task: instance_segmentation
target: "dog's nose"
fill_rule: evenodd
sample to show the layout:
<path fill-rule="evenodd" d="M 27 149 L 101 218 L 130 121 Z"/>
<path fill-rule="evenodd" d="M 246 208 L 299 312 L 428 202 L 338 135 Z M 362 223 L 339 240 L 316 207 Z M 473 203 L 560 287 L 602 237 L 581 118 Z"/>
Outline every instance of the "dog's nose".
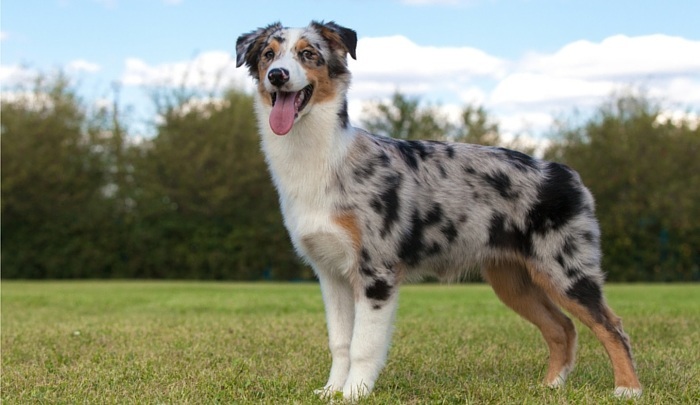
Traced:
<path fill-rule="evenodd" d="M 280 87 L 289 81 L 290 76 L 289 75 L 289 71 L 285 69 L 281 68 L 274 68 L 268 72 L 268 78 L 270 82 L 273 86 Z"/>

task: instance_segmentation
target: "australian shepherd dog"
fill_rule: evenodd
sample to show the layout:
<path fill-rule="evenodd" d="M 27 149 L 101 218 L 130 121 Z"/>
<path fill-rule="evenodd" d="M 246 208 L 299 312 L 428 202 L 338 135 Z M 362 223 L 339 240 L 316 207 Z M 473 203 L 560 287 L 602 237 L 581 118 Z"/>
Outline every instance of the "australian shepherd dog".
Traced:
<path fill-rule="evenodd" d="M 255 105 L 263 149 L 279 198 L 285 224 L 297 253 L 312 266 L 320 282 L 325 307 L 332 364 L 326 385 L 317 392 L 324 397 L 334 397 L 339 391 L 345 399 L 354 400 L 370 394 L 387 357 L 401 282 L 430 275 L 453 280 L 469 269 L 479 269 L 499 298 L 509 307 L 539 328 L 549 348 L 549 364 L 543 384 L 560 388 L 574 367 L 577 336 L 573 322 L 561 309 L 580 319 L 604 345 L 614 369 L 615 395 L 630 398 L 641 394 L 630 343 L 619 319 L 607 305 L 602 292 L 604 275 L 601 269 L 600 231 L 594 212 L 594 200 L 577 173 L 565 165 L 540 160 L 512 150 L 449 142 L 398 140 L 372 134 L 349 125 L 347 94 L 351 79 L 346 56 L 356 58 L 357 33 L 334 23 L 312 22 L 306 28 L 288 28 L 276 23 L 240 36 L 236 43 L 237 67 L 245 65 L 256 84 Z"/>

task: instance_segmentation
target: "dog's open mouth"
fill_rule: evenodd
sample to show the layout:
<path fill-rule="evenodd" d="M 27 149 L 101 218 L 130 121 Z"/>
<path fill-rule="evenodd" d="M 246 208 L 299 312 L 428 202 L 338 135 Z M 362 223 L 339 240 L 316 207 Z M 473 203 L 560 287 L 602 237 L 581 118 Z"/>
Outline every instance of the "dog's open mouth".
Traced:
<path fill-rule="evenodd" d="M 297 116 L 307 105 L 313 93 L 313 86 L 309 85 L 298 91 L 294 92 L 275 92 L 271 93 L 272 103 L 272 111 L 269 118 L 269 124 L 274 133 L 278 135 L 286 135 L 291 129 Z"/>

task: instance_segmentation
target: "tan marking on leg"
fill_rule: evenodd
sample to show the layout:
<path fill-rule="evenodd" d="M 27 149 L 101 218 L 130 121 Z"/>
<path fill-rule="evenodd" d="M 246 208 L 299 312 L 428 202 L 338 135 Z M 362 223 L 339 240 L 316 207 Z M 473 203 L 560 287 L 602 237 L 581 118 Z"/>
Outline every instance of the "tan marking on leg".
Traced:
<path fill-rule="evenodd" d="M 543 271 L 539 271 L 536 267 L 529 265 L 528 270 L 534 282 L 544 290 L 551 299 L 581 321 L 592 330 L 597 338 L 603 345 L 612 363 L 616 388 L 627 388 L 641 392 L 641 386 L 636 373 L 628 338 L 622 328 L 620 320 L 606 304 L 604 298 L 600 304 L 602 310 L 599 316 L 594 316 L 588 308 L 568 296 L 549 279 Z"/>
<path fill-rule="evenodd" d="M 484 275 L 487 280 L 492 286 L 498 297 L 509 307 L 539 328 L 550 352 L 548 370 L 544 380 L 547 385 L 553 387 L 562 386 L 568 374 L 573 368 L 575 360 L 576 342 L 576 332 L 572 321 L 562 313 L 560 309 L 547 297 L 543 290 L 534 284 L 524 268 L 518 264 L 502 264 L 496 265 L 491 265 L 485 268 Z"/>

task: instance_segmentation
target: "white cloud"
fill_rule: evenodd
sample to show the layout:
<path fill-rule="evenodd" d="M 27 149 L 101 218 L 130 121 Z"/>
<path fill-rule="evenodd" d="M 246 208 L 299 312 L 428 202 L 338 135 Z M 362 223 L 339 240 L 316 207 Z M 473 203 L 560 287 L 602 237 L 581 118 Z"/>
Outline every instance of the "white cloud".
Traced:
<path fill-rule="evenodd" d="M 455 120 L 464 104 L 483 105 L 498 120 L 504 133 L 537 135 L 546 131 L 553 123 L 553 116 L 569 112 L 574 108 L 585 109 L 599 104 L 615 91 L 632 86 L 641 86 L 648 90 L 648 94 L 665 102 L 678 103 L 684 108 L 700 110 L 700 51 L 700 41 L 662 35 L 631 37 L 616 34 L 599 42 L 575 41 L 550 54 L 529 53 L 520 58 L 504 60 L 472 47 L 440 47 L 420 45 L 403 36 L 360 38 L 357 47 L 357 60 L 348 60 L 354 79 L 349 94 L 349 113 L 353 122 L 357 122 L 367 101 L 388 100 L 395 91 L 422 98 L 426 102 L 441 109 L 450 120 Z M 234 57 L 230 52 L 212 51 L 202 53 L 191 60 L 151 65 L 141 59 L 129 58 L 121 81 L 128 86 L 184 86 L 212 90 L 233 84 L 252 92 L 254 84 L 243 67 L 236 70 Z"/>
<path fill-rule="evenodd" d="M 689 76 L 685 77 L 677 77 L 649 86 L 649 91 L 652 96 L 668 101 L 698 106 L 700 105 L 700 73 L 694 78 Z"/>
<path fill-rule="evenodd" d="M 694 131 L 700 124 L 700 116 L 698 113 L 679 110 L 664 110 L 657 116 L 656 121 L 657 124 L 663 124 L 670 123 L 677 126 L 684 125 L 688 125 Z"/>
<path fill-rule="evenodd" d="M 570 43 L 552 55 L 543 55 L 531 54 L 524 58 L 519 68 L 525 72 L 542 73 L 562 77 L 601 80 L 610 79 L 630 81 L 671 75 L 698 74 L 700 70 L 700 41 L 694 41 L 683 38 L 658 34 L 645 36 L 631 37 L 620 35 L 611 36 L 598 43 L 581 40 Z"/>
<path fill-rule="evenodd" d="M 192 60 L 160 64 L 152 66 L 138 58 L 127 58 L 126 63 L 126 69 L 121 79 L 123 84 L 137 86 L 183 86 L 207 90 L 213 90 L 220 89 L 232 84 L 242 87 L 248 90 L 252 89 L 252 84 L 248 77 L 245 69 L 236 69 L 235 60 L 229 52 L 219 51 L 208 51 L 200 54 Z"/>
<path fill-rule="evenodd" d="M 357 46 L 357 61 L 350 60 L 349 65 L 354 77 L 351 95 L 362 99 L 383 97 L 398 90 L 410 94 L 423 94 L 436 91 L 459 92 L 466 88 L 475 80 L 493 80 L 504 75 L 507 71 L 507 62 L 472 47 L 443 47 L 421 46 L 402 36 L 393 36 L 389 37 L 367 38 L 360 39 Z"/>
<path fill-rule="evenodd" d="M 68 63 L 66 66 L 66 71 L 76 73 L 80 72 L 91 73 L 95 73 L 101 70 L 100 65 L 82 59 L 78 59 Z"/>
<path fill-rule="evenodd" d="M 17 65 L 0 65 L 0 83 L 3 87 L 8 86 L 13 86 L 21 84 L 26 83 L 32 80 L 36 77 L 36 72 L 28 68 Z"/>
<path fill-rule="evenodd" d="M 544 106 L 578 103 L 586 103 L 595 102 L 608 95 L 616 88 L 615 82 L 597 81 L 590 81 L 574 78 L 543 74 L 523 73 L 514 73 L 503 79 L 494 89 L 490 95 L 489 102 L 494 105 L 528 107 L 532 104 L 536 109 Z"/>
<path fill-rule="evenodd" d="M 666 35 L 653 35 L 633 37 L 615 35 L 597 43 L 586 41 L 575 41 L 550 54 L 530 54 L 513 63 L 511 73 L 501 80 L 490 93 L 487 104 L 500 108 L 508 108 L 512 111 L 516 110 L 558 112 L 595 105 L 614 92 L 626 87 L 639 86 L 647 89 L 649 95 L 665 102 L 680 102 L 700 108 L 700 56 L 700 42 Z"/>
<path fill-rule="evenodd" d="M 9 34 L 5 31 L 0 31 L 0 41 L 5 41 L 9 38 Z"/>

